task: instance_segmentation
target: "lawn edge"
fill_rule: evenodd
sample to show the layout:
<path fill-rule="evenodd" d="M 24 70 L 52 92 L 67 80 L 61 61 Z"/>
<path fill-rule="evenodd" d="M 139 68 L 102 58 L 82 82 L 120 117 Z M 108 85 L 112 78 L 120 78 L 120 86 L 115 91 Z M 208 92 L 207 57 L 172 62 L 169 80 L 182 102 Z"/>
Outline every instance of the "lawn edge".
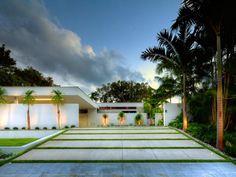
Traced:
<path fill-rule="evenodd" d="M 183 132 L 185 131 L 172 127 L 189 138 L 197 143 L 198 143 L 207 149 L 215 153 L 223 158 L 232 162 L 233 162 L 233 161 L 232 157 L 231 157 L 227 155 L 221 151 L 210 145 L 192 136 L 186 132 Z"/>
<path fill-rule="evenodd" d="M 7 159 L 2 159 L 4 160 L 0 161 L 0 167 L 7 163 L 12 162 L 13 162 L 13 160 L 22 155 L 37 147 L 38 146 L 39 146 L 47 142 L 48 141 L 49 141 L 54 138 L 62 134 L 67 131 L 69 130 L 60 130 L 62 131 L 57 134 L 37 144 L 31 147 L 30 148 L 15 154 L 11 157 Z"/>

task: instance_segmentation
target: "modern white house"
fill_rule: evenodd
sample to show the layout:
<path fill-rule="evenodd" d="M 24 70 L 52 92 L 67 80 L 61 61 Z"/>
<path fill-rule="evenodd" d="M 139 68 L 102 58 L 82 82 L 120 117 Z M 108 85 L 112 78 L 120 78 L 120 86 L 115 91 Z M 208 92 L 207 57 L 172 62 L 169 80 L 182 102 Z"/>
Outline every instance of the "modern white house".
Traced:
<path fill-rule="evenodd" d="M 107 116 L 106 124 L 111 125 L 118 125 L 118 115 L 121 111 L 125 113 L 125 121 L 124 125 L 134 125 L 135 123 L 134 117 L 141 112 L 144 125 L 148 125 L 147 116 L 143 109 L 143 103 L 96 103 L 90 99 L 88 95 L 83 92 L 79 87 L 2 87 L 6 92 L 5 97 L 8 103 L 6 104 L 0 104 L 0 129 L 16 127 L 20 129 L 27 126 L 27 105 L 23 104 L 23 99 L 26 91 L 30 90 L 34 91 L 35 102 L 30 106 L 30 114 L 31 128 L 33 129 L 37 127 L 41 129 L 45 127 L 50 128 L 58 126 L 57 117 L 57 112 L 56 105 L 53 104 L 51 99 L 53 90 L 59 90 L 62 94 L 64 99 L 63 103 L 60 107 L 61 115 L 61 127 L 69 126 L 68 127 L 74 126 L 77 127 L 95 127 L 104 125 L 104 114 L 108 115 Z M 172 119 L 172 117 L 176 117 L 176 108 L 171 108 L 170 112 L 174 111 L 174 113 L 170 114 Z M 169 111 L 166 111 L 164 115 L 164 119 L 168 119 Z M 167 125 L 168 120 L 163 122 Z M 168 106 L 164 109 L 169 109 Z M 179 109 L 177 112 L 179 113 Z"/>

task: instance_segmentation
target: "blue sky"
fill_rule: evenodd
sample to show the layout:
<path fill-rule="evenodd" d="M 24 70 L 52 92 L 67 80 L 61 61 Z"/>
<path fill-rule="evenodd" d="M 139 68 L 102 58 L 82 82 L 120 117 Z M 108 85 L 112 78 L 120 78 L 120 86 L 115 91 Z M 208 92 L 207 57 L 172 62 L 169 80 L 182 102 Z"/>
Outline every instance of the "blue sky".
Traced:
<path fill-rule="evenodd" d="M 176 17 L 181 0 L 56 0 L 58 1 L 48 0 L 39 1 L 33 0 L 3 0 L 0 9 L 0 43 L 5 43 L 7 47 L 11 49 L 19 65 L 23 67 L 30 65 L 38 69 L 47 75 L 52 76 L 57 83 L 61 85 L 77 85 L 87 92 L 91 91 L 105 83 L 115 81 L 119 79 L 142 81 L 148 81 L 154 88 L 158 85 L 154 79 L 155 73 L 155 64 L 142 61 L 140 57 L 142 51 L 149 47 L 156 45 L 156 34 L 164 28 L 169 28 L 171 24 Z"/>
<path fill-rule="evenodd" d="M 156 45 L 156 34 L 164 28 L 168 28 L 176 17 L 181 0 L 69 0 L 71 1 L 63 0 L 57 0 L 57 2 L 48 0 L 44 0 L 46 6 L 53 20 L 60 25 L 77 33 L 81 38 L 83 42 L 92 46 L 97 53 L 104 48 L 112 49 L 120 53 L 125 57 L 128 64 L 134 69 L 143 64 L 142 60 L 139 60 L 141 52 L 149 46 Z"/>

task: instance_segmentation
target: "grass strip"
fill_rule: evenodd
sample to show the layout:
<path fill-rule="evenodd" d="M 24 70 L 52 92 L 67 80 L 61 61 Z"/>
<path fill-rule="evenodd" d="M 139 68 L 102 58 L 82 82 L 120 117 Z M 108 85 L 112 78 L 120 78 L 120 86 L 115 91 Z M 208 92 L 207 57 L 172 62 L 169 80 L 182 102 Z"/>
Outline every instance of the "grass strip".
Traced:
<path fill-rule="evenodd" d="M 0 138 L 0 146 L 20 146 L 30 143 L 39 139 L 40 138 Z"/>
<path fill-rule="evenodd" d="M 204 147 L 38 147 L 35 149 L 204 149 Z"/>
<path fill-rule="evenodd" d="M 18 157 L 24 154 L 37 147 L 47 142 L 48 141 L 49 141 L 54 138 L 64 133 L 66 130 L 63 131 L 49 138 L 44 141 L 43 141 L 40 143 L 35 145 L 30 148 L 18 153 L 13 155 L 12 157 L 5 160 L 0 161 L 0 167 L 3 165 L 12 161 Z"/>
<path fill-rule="evenodd" d="M 125 134 L 151 134 L 149 135 L 154 134 L 181 134 L 178 132 L 165 132 L 155 133 L 157 132 L 149 133 L 144 133 L 140 132 L 134 133 L 127 132 L 129 133 L 124 132 L 126 133 L 123 132 L 119 133 L 109 133 L 103 132 L 105 133 L 65 133 L 62 135 L 94 135 L 99 134 L 97 135 L 107 134 L 105 135 L 109 134 L 113 134 L 111 135 L 116 134 L 114 135 L 118 134 L 116 135 Z"/>
<path fill-rule="evenodd" d="M 143 138 L 136 139 L 138 138 L 128 139 L 110 139 L 106 138 L 108 139 L 51 139 L 51 141 L 126 141 L 124 140 L 129 141 L 133 141 L 144 140 L 148 140 L 146 141 L 151 140 L 191 140 L 188 138 L 151 138 L 147 139 Z"/>
<path fill-rule="evenodd" d="M 175 130 L 181 133 L 190 139 L 201 145 L 207 149 L 220 156 L 223 158 L 232 162 L 232 160 L 222 152 L 217 150 L 211 146 L 206 143 L 205 143 L 200 140 L 197 140 L 199 139 L 193 137 L 187 133 L 175 128 L 174 128 Z"/>
<path fill-rule="evenodd" d="M 199 160 L 192 159 L 188 160 L 16 160 L 11 163 L 191 163 L 196 162 L 200 163 L 213 162 L 232 162 L 229 160 Z"/>

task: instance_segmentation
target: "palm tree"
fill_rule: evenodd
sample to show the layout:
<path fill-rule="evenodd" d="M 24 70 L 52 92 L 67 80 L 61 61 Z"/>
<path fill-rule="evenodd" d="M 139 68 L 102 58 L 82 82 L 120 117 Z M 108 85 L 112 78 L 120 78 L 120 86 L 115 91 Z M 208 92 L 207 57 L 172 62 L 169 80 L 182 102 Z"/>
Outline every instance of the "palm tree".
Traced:
<path fill-rule="evenodd" d="M 56 103 L 57 109 L 57 113 L 58 123 L 58 127 L 61 128 L 61 124 L 60 111 L 60 106 L 64 101 L 64 99 L 61 91 L 57 90 L 53 90 L 52 93 L 53 94 L 52 97 L 52 101 L 55 105 Z"/>
<path fill-rule="evenodd" d="M 192 68 L 194 61 L 194 52 L 195 48 L 192 46 L 196 45 L 193 33 L 191 31 L 191 27 L 183 23 L 178 32 L 174 35 L 173 33 L 166 30 L 163 31 L 158 34 L 157 39 L 159 43 L 158 47 L 149 48 L 142 52 L 141 58 L 145 60 L 149 60 L 153 62 L 158 62 L 157 69 L 157 73 L 161 73 L 164 71 L 169 71 L 169 73 L 174 74 L 177 80 L 180 80 L 182 87 L 182 97 L 183 119 L 183 130 L 186 130 L 188 125 L 187 110 L 187 92 L 186 88 L 187 88 L 186 82 L 187 76 L 191 76 L 192 72 Z"/>
<path fill-rule="evenodd" d="M 32 90 L 28 90 L 27 92 L 26 90 L 23 100 L 23 104 L 27 104 L 27 129 L 31 129 L 30 120 L 30 105 L 32 105 L 34 103 L 35 99 L 34 95 L 33 97 L 34 91 Z"/>
<path fill-rule="evenodd" d="M 197 28 L 195 29 L 198 30 L 206 29 L 215 34 L 217 63 L 217 140 L 216 145 L 218 149 L 223 150 L 224 146 L 223 142 L 223 138 L 224 134 L 223 133 L 224 128 L 223 121 L 224 123 L 223 102 L 222 76 L 222 60 L 221 53 L 222 55 L 221 40 L 221 36 L 224 29 L 230 26 L 230 28 L 235 25 L 228 25 L 230 21 L 230 24 L 235 22 L 235 10 L 231 7 L 234 7 L 234 1 L 232 0 L 223 1 L 217 0 L 206 0 L 202 1 L 188 0 L 183 0 L 183 5 L 179 11 L 179 15 L 176 20 L 172 27 L 173 28 L 177 28 L 182 23 L 195 24 Z"/>
<path fill-rule="evenodd" d="M 6 90 L 0 87 L 0 104 L 6 104 L 7 102 L 4 97 L 5 93 L 6 95 Z"/>

